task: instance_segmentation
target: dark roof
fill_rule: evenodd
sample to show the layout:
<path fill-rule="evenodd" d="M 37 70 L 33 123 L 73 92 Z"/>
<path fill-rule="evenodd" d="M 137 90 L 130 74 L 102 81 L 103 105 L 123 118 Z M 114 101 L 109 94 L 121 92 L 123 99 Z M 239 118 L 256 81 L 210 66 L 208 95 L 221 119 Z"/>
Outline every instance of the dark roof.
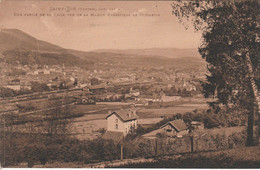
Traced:
<path fill-rule="evenodd" d="M 123 132 L 118 132 L 110 131 L 106 131 L 102 138 L 104 139 L 111 140 L 109 139 L 119 142 L 123 139 L 124 135 Z"/>
<path fill-rule="evenodd" d="M 106 118 L 106 119 L 112 115 L 115 114 L 123 121 L 125 122 L 127 121 L 134 120 L 138 118 L 136 114 L 134 114 L 132 110 L 128 109 L 124 109 L 126 110 L 120 110 L 114 111 L 109 114 L 108 115 Z"/>
<path fill-rule="evenodd" d="M 161 128 L 164 127 L 169 124 L 171 126 L 177 130 L 178 131 L 186 130 L 187 128 L 187 127 L 183 120 L 179 119 L 173 121 L 171 121 L 167 123 L 162 126 L 161 127 Z"/>

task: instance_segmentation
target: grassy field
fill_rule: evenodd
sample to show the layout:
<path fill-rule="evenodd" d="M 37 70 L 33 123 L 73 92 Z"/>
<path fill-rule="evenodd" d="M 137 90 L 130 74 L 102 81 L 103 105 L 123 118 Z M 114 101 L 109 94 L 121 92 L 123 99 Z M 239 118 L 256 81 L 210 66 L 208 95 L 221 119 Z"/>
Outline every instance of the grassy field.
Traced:
<path fill-rule="evenodd" d="M 164 119 L 162 118 L 138 118 L 137 122 L 139 123 L 137 124 L 146 125 L 153 124 L 157 123 L 162 120 Z"/>
<path fill-rule="evenodd" d="M 78 118 L 74 118 L 72 124 L 72 129 L 71 133 L 79 139 L 93 139 L 102 134 L 95 131 L 103 128 L 106 129 L 106 121 L 105 117 L 107 116 L 109 110 L 115 110 L 123 108 L 129 108 L 129 105 L 126 105 L 119 102 L 118 105 L 115 101 L 114 103 L 100 103 L 97 105 L 77 105 L 74 111 L 76 113 L 84 113 L 84 116 Z M 137 109 L 138 120 L 138 124 L 147 125 L 156 123 L 160 121 L 165 117 L 170 117 L 178 113 L 182 113 L 189 112 L 196 109 L 205 109 L 207 106 L 204 100 L 193 100 L 195 101 L 184 102 L 186 103 L 180 102 L 176 102 L 178 103 L 171 102 L 174 107 L 168 107 L 154 108 L 150 108 L 150 109 L 142 107 Z M 169 101 L 168 104 L 169 106 Z"/>
<path fill-rule="evenodd" d="M 71 134 L 79 139 L 93 139 L 101 135 L 98 130 L 102 129 L 106 129 L 106 119 L 105 119 L 107 115 L 109 110 L 115 110 L 122 109 L 130 107 L 129 103 L 115 102 L 101 102 L 94 105 L 73 105 L 71 112 L 81 116 L 79 117 L 71 118 L 71 124 L 70 128 Z M 181 101 L 161 103 L 154 103 L 154 105 L 150 107 L 138 107 L 137 114 L 139 116 L 138 120 L 138 124 L 147 125 L 156 123 L 160 121 L 165 117 L 170 117 L 178 113 L 183 113 L 197 109 L 206 108 L 206 103 L 204 99 L 187 99 L 187 101 Z M 47 103 L 47 100 L 41 99 L 40 100 L 36 100 L 31 104 L 38 109 L 46 107 Z M 26 132 L 30 128 L 31 124 L 21 125 L 16 126 L 17 131 L 22 132 Z M 30 116 L 35 118 L 39 117 L 40 119 L 42 113 L 34 113 Z M 157 106 L 162 105 L 162 108 Z"/>
<path fill-rule="evenodd" d="M 71 127 L 71 131 L 72 135 L 73 135 L 79 139 L 93 139 L 102 134 L 96 131 L 103 128 L 106 129 L 106 119 L 105 119 L 107 115 L 109 110 L 115 110 L 125 108 L 129 108 L 129 105 L 120 103 L 112 102 L 114 103 L 100 103 L 97 105 L 78 105 L 74 108 L 73 112 L 78 113 L 83 113 L 84 116 L 72 119 Z M 164 116 L 171 116 L 178 113 L 184 113 L 188 111 L 192 111 L 202 105 L 204 107 L 205 103 L 199 102 L 194 103 L 190 103 L 192 106 L 180 106 L 178 105 L 174 107 L 166 107 L 155 109 L 138 108 L 137 113 L 138 117 L 139 116 L 138 120 L 138 124 L 142 124 L 145 125 L 150 124 L 154 124 L 162 120 Z M 186 105 L 189 103 L 181 103 L 177 102 L 176 104 L 182 104 Z"/>
<path fill-rule="evenodd" d="M 176 114 L 178 113 L 183 114 L 187 112 L 191 112 L 196 109 L 199 110 L 206 109 L 207 107 L 206 105 L 196 104 L 198 105 L 194 104 L 191 106 L 185 106 L 179 105 L 179 106 L 163 108 L 153 109 L 142 109 L 138 111 L 137 110 L 137 115 L 141 118 L 150 118 L 167 117 L 171 117 Z"/>
<path fill-rule="evenodd" d="M 198 110 L 202 110 L 208 108 L 207 104 L 207 100 L 203 98 L 190 98 L 183 101 L 179 101 L 160 103 L 155 103 L 150 106 L 148 106 L 137 111 L 137 116 L 138 114 L 139 118 L 153 118 L 166 117 L 170 117 L 178 113 L 182 114 L 187 112 L 191 112 L 196 109 Z"/>
<path fill-rule="evenodd" d="M 119 167 L 117 168 L 260 168 L 260 146 L 256 146 L 254 147 L 247 147 L 231 149 L 220 151 L 209 152 L 205 152 L 190 154 L 185 154 L 176 156 L 159 158 L 158 162 L 152 163 L 133 164 Z"/>
<path fill-rule="evenodd" d="M 129 106 L 127 105 L 123 105 L 119 103 L 118 105 L 114 104 L 113 105 L 107 104 L 90 105 L 76 105 L 76 106 L 72 111 L 72 112 L 77 113 L 82 113 L 87 115 L 90 114 L 94 114 L 96 115 L 101 114 L 105 114 L 103 113 L 107 114 L 109 110 L 116 110 L 120 109 L 129 108 Z"/>
<path fill-rule="evenodd" d="M 98 130 L 102 129 L 103 127 L 105 130 L 106 126 L 107 128 L 106 119 L 99 119 L 99 120 L 81 121 L 73 122 L 71 127 L 70 130 L 71 135 L 81 140 L 92 139 L 94 139 L 101 135 L 101 134 Z"/>
<path fill-rule="evenodd" d="M 238 126 L 234 127 L 224 127 L 220 128 L 206 129 L 196 129 L 194 133 L 194 135 L 202 135 L 206 133 L 211 134 L 216 134 L 214 135 L 218 134 L 222 135 L 223 134 L 227 135 L 227 136 L 232 134 L 233 133 L 241 132 L 245 130 L 246 132 L 247 127 L 245 126 Z M 256 128 L 255 126 L 254 128 Z"/>

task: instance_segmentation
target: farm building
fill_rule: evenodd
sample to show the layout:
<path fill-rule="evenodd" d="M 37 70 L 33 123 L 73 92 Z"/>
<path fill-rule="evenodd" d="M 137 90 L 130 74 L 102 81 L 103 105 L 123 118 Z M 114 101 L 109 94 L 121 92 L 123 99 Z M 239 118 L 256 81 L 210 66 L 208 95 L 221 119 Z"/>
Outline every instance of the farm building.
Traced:
<path fill-rule="evenodd" d="M 124 136 L 129 133 L 132 128 L 136 129 L 137 127 L 137 116 L 135 111 L 130 109 L 124 109 L 126 110 L 121 110 L 110 112 L 106 118 L 107 120 L 107 129 L 108 133 L 110 131 L 115 132 L 119 132 L 123 133 Z"/>
<path fill-rule="evenodd" d="M 167 123 L 162 126 L 161 125 L 161 129 L 163 129 L 164 133 L 169 137 L 180 137 L 180 138 L 185 135 L 189 132 L 187 127 L 185 123 L 180 119 L 176 119 L 178 120 L 174 120 Z"/>
<path fill-rule="evenodd" d="M 3 87 L 11 89 L 18 91 L 22 89 L 21 88 L 20 83 L 10 83 L 7 85 Z"/>
<path fill-rule="evenodd" d="M 102 83 L 103 84 L 96 85 L 92 85 L 88 87 L 89 91 L 93 93 L 102 93 L 100 94 L 107 92 L 107 88 L 106 84 Z"/>
<path fill-rule="evenodd" d="M 21 89 L 20 80 L 13 80 L 5 86 L 3 86 L 3 87 L 11 89 L 18 91 Z"/>

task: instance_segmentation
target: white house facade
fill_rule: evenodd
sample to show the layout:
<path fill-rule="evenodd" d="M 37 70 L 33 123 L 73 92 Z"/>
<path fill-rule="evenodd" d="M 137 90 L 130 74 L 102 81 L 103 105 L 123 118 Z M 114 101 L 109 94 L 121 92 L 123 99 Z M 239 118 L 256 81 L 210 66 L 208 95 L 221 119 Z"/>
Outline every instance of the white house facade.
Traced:
<path fill-rule="evenodd" d="M 117 132 L 121 132 L 125 135 L 124 136 L 129 133 L 132 128 L 135 129 L 137 128 L 137 117 L 135 113 L 135 111 L 127 110 L 119 110 L 117 111 L 116 111 L 109 113 L 107 117 L 106 116 L 107 122 L 107 131 Z"/>

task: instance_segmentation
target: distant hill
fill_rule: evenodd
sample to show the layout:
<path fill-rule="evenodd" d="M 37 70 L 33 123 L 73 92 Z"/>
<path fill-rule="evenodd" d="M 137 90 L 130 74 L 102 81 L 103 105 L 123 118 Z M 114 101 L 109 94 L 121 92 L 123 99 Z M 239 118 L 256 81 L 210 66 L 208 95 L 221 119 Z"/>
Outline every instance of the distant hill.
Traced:
<path fill-rule="evenodd" d="M 44 41 L 38 40 L 35 38 L 17 29 L 2 29 L 0 32 L 0 52 L 2 52 L 8 50 L 18 49 L 24 51 L 31 51 L 50 52 L 58 52 L 56 53 L 66 52 L 66 50 L 58 46 Z"/>
<path fill-rule="evenodd" d="M 37 64 L 42 65 L 62 65 L 64 64 L 68 66 L 75 66 L 75 65 L 79 66 L 83 65 L 87 66 L 89 65 L 93 65 L 93 62 L 92 62 L 69 53 L 68 50 L 53 44 L 43 41 L 37 39 L 17 29 L 2 29 L 0 32 L 0 53 L 2 53 L 4 57 L 4 61 L 10 64 L 17 64 L 19 63 L 23 65 Z"/>
<path fill-rule="evenodd" d="M 97 50 L 88 52 L 84 52 L 75 50 L 69 50 L 70 53 L 77 56 L 93 61 L 96 63 L 119 63 L 123 66 L 129 66 L 131 65 L 135 67 L 142 66 L 154 66 L 152 67 L 170 66 L 181 69 L 191 69 L 197 68 L 195 69 L 201 68 L 206 66 L 206 62 L 200 56 L 196 49 L 187 49 L 165 48 L 167 49 L 161 48 L 151 49 L 142 49 L 120 50 L 115 50 L 111 49 L 107 50 Z"/>
<path fill-rule="evenodd" d="M 134 55 L 151 56 L 158 56 L 172 58 L 186 58 L 184 57 L 200 58 L 200 56 L 197 49 L 191 49 L 193 48 L 187 49 L 169 48 L 149 48 L 147 49 L 128 49 L 124 50 L 116 49 L 105 49 L 92 51 L 92 52 L 99 53 L 116 53 L 121 54 Z"/>
<path fill-rule="evenodd" d="M 51 65 L 56 64 L 72 66 L 74 65 L 86 67 L 108 63 L 120 64 L 120 67 L 131 66 L 135 67 L 138 66 L 154 66 L 159 67 L 165 65 L 183 68 L 185 67 L 190 69 L 195 68 L 199 68 L 203 66 L 205 62 L 201 58 L 198 53 L 196 49 L 188 49 L 166 48 L 135 49 L 123 50 L 112 49 L 104 50 L 98 50 L 86 52 L 70 49 L 65 49 L 56 45 L 43 41 L 37 39 L 17 29 L 2 29 L 0 32 L 0 54 L 3 54 L 4 57 L 2 57 L 4 61 L 11 64 L 15 64 L 19 63 L 24 65 L 37 64 L 44 65 L 42 64 Z"/>

